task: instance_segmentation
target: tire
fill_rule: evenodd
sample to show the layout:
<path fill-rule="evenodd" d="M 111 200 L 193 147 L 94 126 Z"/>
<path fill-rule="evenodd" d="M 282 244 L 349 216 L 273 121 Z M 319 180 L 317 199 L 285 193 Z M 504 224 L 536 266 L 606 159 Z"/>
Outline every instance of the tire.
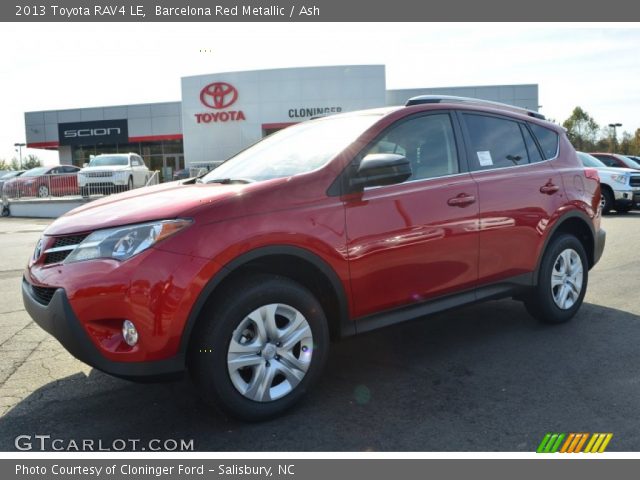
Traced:
<path fill-rule="evenodd" d="M 84 187 L 80 187 L 80 195 L 84 198 L 88 198 L 89 196 L 89 188 L 85 186 Z"/>
<path fill-rule="evenodd" d="M 255 275 L 231 285 L 204 308 L 192 338 L 189 354 L 189 368 L 193 381 L 206 403 L 217 407 L 233 417 L 248 421 L 261 421 L 278 415 L 295 405 L 316 382 L 321 373 L 328 354 L 329 334 L 326 317 L 319 302 L 306 288 L 284 277 L 269 275 Z M 262 322 L 266 318 L 274 322 Z"/>
<path fill-rule="evenodd" d="M 40 198 L 44 198 L 49 197 L 49 189 L 47 186 L 47 185 L 42 184 L 38 186 L 37 192 L 37 196 Z"/>
<path fill-rule="evenodd" d="M 601 192 L 602 202 L 602 214 L 604 215 L 609 214 L 614 205 L 614 197 L 611 191 L 607 188 L 603 188 Z"/>
<path fill-rule="evenodd" d="M 585 250 L 582 244 L 575 236 L 568 234 L 562 234 L 553 239 L 546 249 L 540 265 L 538 283 L 531 293 L 525 299 L 525 307 L 530 314 L 543 323 L 558 324 L 569 321 L 576 313 L 582 304 L 588 283 L 588 263 Z"/>
<path fill-rule="evenodd" d="M 129 191 L 131 191 L 134 187 L 133 180 L 134 179 L 130 176 L 128 180 L 127 189 Z"/>

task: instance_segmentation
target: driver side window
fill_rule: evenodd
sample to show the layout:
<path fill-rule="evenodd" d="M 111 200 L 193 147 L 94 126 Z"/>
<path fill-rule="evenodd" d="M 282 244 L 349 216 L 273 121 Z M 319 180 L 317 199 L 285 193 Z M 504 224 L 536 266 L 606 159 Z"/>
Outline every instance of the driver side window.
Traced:
<path fill-rule="evenodd" d="M 392 127 L 366 151 L 364 155 L 376 153 L 392 153 L 405 156 L 411 164 L 412 174 L 407 181 L 434 178 L 459 173 L 458 157 L 453 128 L 449 114 L 441 113 L 411 118 Z"/>

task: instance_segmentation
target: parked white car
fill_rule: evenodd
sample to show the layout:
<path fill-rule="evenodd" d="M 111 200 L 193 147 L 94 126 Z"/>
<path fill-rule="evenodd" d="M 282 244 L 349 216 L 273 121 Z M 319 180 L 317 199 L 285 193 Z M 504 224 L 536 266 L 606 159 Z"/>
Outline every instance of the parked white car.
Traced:
<path fill-rule="evenodd" d="M 576 152 L 585 167 L 596 168 L 601 182 L 602 204 L 602 214 L 606 214 L 615 209 L 618 213 L 625 213 L 634 208 L 640 208 L 640 171 L 628 168 L 609 167 L 598 159 L 584 152 Z"/>
<path fill-rule="evenodd" d="M 83 196 L 99 193 L 105 194 L 125 191 L 145 186 L 150 176 L 149 170 L 140 156 L 134 153 L 103 154 L 93 157 L 88 165 L 78 173 L 78 185 Z"/>

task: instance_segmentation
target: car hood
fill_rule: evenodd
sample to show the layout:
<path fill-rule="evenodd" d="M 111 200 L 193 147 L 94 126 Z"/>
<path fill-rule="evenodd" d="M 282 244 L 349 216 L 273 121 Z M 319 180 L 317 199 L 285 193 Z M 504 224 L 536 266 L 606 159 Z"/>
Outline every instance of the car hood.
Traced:
<path fill-rule="evenodd" d="M 248 185 L 195 184 L 189 181 L 177 181 L 156 186 L 142 188 L 92 201 L 67 213 L 52 223 L 45 231 L 45 235 L 60 235 L 93 231 L 99 229 L 163 219 L 169 219 L 186 215 L 194 209 L 203 205 L 221 201 L 238 195 Z"/>
<path fill-rule="evenodd" d="M 89 172 L 96 171 L 114 171 L 127 170 L 131 168 L 127 165 L 116 165 L 114 166 L 101 166 L 85 167 L 81 169 L 79 173 Z"/>

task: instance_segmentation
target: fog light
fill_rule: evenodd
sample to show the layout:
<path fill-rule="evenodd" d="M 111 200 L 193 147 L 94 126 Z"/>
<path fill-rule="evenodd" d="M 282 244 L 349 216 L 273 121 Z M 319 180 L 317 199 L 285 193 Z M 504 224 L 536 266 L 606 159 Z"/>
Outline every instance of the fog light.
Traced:
<path fill-rule="evenodd" d="M 122 334 L 125 341 L 129 346 L 135 346 L 138 341 L 138 333 L 136 328 L 134 324 L 128 320 L 124 320 L 122 327 Z"/>

